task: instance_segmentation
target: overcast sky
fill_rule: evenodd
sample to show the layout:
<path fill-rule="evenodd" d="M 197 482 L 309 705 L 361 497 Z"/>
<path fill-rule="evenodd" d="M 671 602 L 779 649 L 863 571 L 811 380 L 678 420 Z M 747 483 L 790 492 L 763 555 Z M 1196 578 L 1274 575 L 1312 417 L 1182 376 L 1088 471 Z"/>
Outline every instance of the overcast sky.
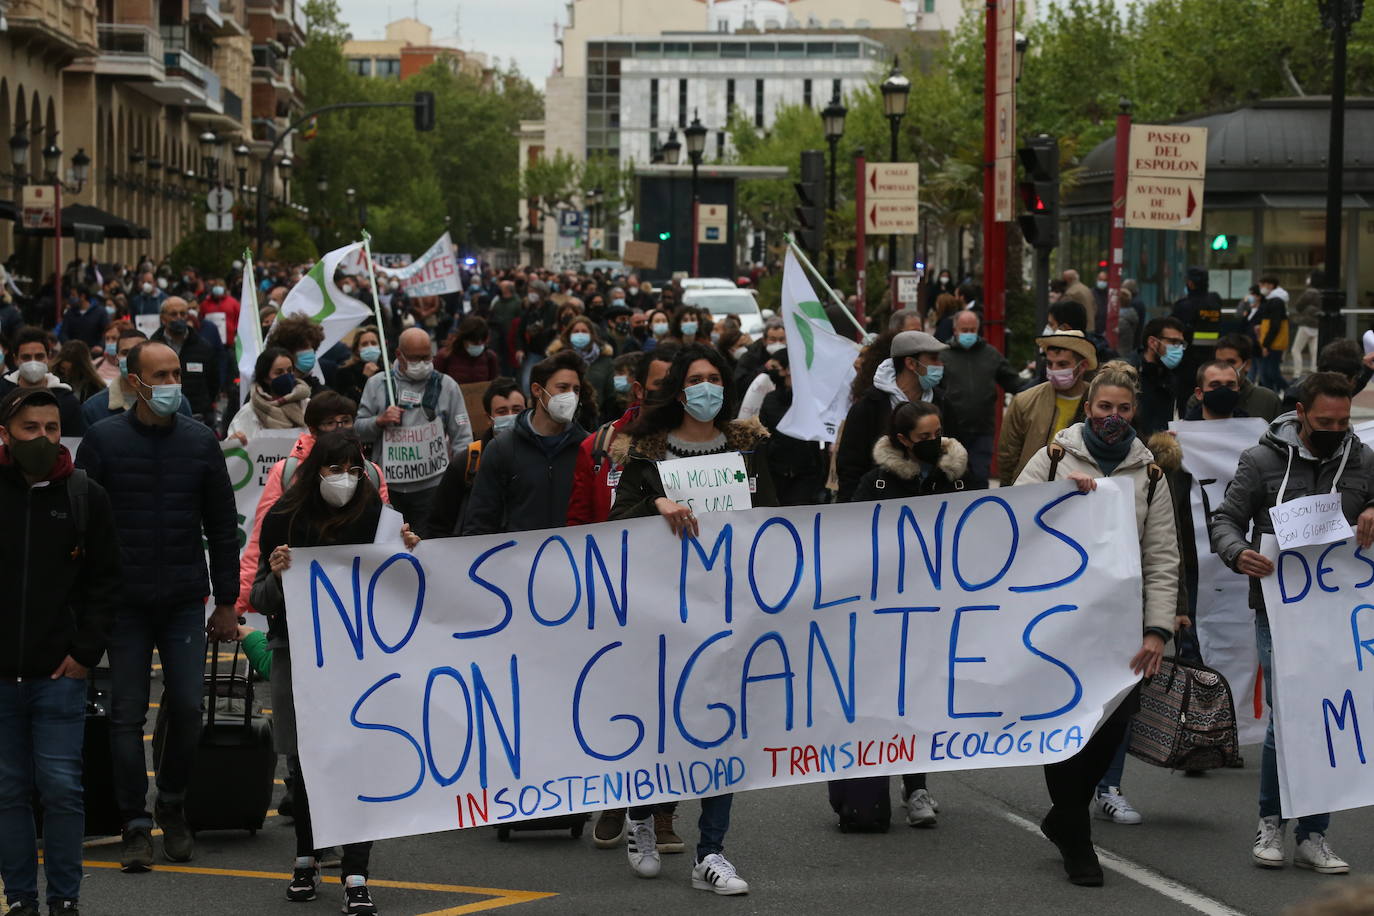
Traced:
<path fill-rule="evenodd" d="M 543 78 L 549 74 L 557 57 L 553 28 L 555 22 L 565 23 L 567 0 L 340 0 L 343 19 L 357 39 L 383 39 L 386 23 L 411 15 L 431 26 L 437 39 L 448 39 L 459 33 L 461 46 L 499 58 L 504 65 L 513 59 L 538 88 L 543 88 Z M 1123 8 L 1131 0 L 1116 0 Z"/>

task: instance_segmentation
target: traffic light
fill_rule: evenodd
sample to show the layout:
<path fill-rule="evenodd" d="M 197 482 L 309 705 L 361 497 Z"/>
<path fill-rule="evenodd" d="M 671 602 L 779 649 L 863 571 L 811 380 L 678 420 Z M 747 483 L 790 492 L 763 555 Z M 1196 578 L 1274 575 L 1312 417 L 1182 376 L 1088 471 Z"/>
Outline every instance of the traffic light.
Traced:
<path fill-rule="evenodd" d="M 1019 149 L 1018 153 L 1026 178 L 1020 183 L 1019 188 L 1025 211 L 1018 219 L 1024 239 L 1035 248 L 1047 250 L 1055 248 L 1058 243 L 1059 198 L 1060 189 L 1059 168 L 1059 145 L 1055 138 L 1042 134 L 1029 141 L 1028 145 Z"/>
<path fill-rule="evenodd" d="M 819 150 L 806 150 L 801 153 L 800 180 L 794 184 L 799 202 L 795 210 L 798 222 L 797 241 L 802 248 L 814 257 L 819 253 L 823 245 L 825 225 L 825 160 L 824 153 Z"/>
<path fill-rule="evenodd" d="M 432 131 L 435 126 L 435 97 L 432 91 L 417 91 L 414 96 L 414 126 L 416 131 Z"/>
<path fill-rule="evenodd" d="M 665 230 L 658 233 L 658 238 L 660 242 L 666 242 L 671 240 L 672 234 L 670 230 Z"/>
<path fill-rule="evenodd" d="M 1227 251 L 1231 249 L 1235 243 L 1236 237 L 1223 234 L 1217 234 L 1211 242 L 1211 249 L 1214 251 Z"/>

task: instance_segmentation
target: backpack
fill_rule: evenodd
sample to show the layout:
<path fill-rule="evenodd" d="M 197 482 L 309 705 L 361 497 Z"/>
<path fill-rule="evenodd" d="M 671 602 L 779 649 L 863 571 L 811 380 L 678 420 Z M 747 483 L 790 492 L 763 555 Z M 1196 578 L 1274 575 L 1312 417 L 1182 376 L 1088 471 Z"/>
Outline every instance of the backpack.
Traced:
<path fill-rule="evenodd" d="M 1065 449 L 1057 443 L 1052 443 L 1045 448 L 1050 461 L 1050 468 L 1046 482 L 1053 482 L 1056 478 L 1058 466 L 1066 454 Z M 1157 464 L 1152 462 L 1147 467 L 1148 486 L 1147 491 L 1147 507 L 1151 505 L 1158 485 L 1164 476 L 1164 470 Z"/>
<path fill-rule="evenodd" d="M 66 482 L 72 521 L 76 531 L 77 543 L 71 555 L 74 560 L 84 555 L 85 536 L 89 517 L 89 477 L 84 470 L 76 468 Z"/>
<path fill-rule="evenodd" d="M 283 494 L 288 489 L 293 476 L 300 463 L 300 459 L 293 455 L 284 459 L 282 475 L 282 490 Z M 380 478 L 376 468 L 372 462 L 368 460 L 365 464 L 365 473 L 375 488 L 380 491 Z"/>
<path fill-rule="evenodd" d="M 600 426 L 594 435 L 591 452 L 594 474 L 599 476 L 606 460 L 609 456 L 608 450 L 612 441 L 618 433 L 613 423 L 609 422 Z"/>
<path fill-rule="evenodd" d="M 1158 673 L 1144 682 L 1140 691 L 1140 708 L 1132 718 L 1128 750 L 1134 756 L 1153 765 L 1172 769 L 1199 770 L 1238 766 L 1240 762 L 1238 734 L 1232 692 L 1224 676 L 1205 665 L 1176 658 L 1164 658 Z"/>

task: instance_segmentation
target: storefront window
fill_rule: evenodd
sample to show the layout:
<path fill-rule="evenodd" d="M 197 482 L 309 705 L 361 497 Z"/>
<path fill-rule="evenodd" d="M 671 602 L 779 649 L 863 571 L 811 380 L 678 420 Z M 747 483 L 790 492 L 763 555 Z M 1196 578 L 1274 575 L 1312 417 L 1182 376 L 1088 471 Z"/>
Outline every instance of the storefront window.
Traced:
<path fill-rule="evenodd" d="M 1254 229 L 1254 209 L 1207 211 L 1204 215 L 1202 236 L 1202 263 L 1206 265 L 1209 277 L 1209 288 L 1227 302 L 1238 301 L 1247 294 L 1250 286 L 1258 281 L 1256 261 L 1257 251 Z"/>
<path fill-rule="evenodd" d="M 1256 278 L 1271 275 L 1289 292 L 1304 289 L 1311 269 L 1323 265 L 1325 258 L 1325 213 L 1319 210 L 1271 209 L 1263 212 L 1263 261 Z"/>

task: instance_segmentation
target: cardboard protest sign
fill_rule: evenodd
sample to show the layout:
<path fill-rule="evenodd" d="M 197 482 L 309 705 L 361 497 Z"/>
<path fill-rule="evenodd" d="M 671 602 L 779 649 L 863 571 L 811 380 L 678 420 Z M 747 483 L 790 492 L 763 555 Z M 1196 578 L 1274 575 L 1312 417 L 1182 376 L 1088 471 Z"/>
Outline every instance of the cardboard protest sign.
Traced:
<path fill-rule="evenodd" d="M 437 418 L 426 423 L 409 426 L 400 424 L 387 427 L 383 430 L 381 464 L 388 483 L 416 483 L 440 477 L 449 465 L 449 447 L 443 420 Z"/>
<path fill-rule="evenodd" d="M 375 545 L 296 550 L 284 583 L 293 644 L 293 679 L 304 772 L 312 792 L 315 842 L 323 846 L 845 777 L 1048 763 L 1074 755 L 1138 680 L 1128 666 L 1141 640 L 1141 568 L 1131 485 L 1104 478 L 1090 495 L 1060 483 L 903 500 L 703 515 L 698 539 L 678 540 L 661 518 L 423 542 L 413 553 Z"/>
<path fill-rule="evenodd" d="M 1274 713 L 1283 817 L 1289 818 L 1374 804 L 1374 769 L 1371 765 L 1374 715 L 1374 592 L 1374 554 L 1361 550 L 1354 538 L 1333 543 L 1279 551 L 1275 537 L 1266 535 L 1260 550 L 1275 562 L 1276 572 L 1261 581 L 1273 640 Z"/>
<path fill-rule="evenodd" d="M 742 510 L 752 508 L 751 494 L 756 487 L 756 480 L 748 475 L 742 454 L 732 451 L 727 453 L 667 460 L 658 462 L 657 467 L 666 497 L 687 507 L 697 514 Z"/>
<path fill-rule="evenodd" d="M 1221 673 L 1231 687 L 1241 744 L 1263 742 L 1269 714 L 1257 692 L 1258 657 L 1255 642 L 1254 611 L 1250 608 L 1248 578 L 1227 568 L 1211 550 L 1206 520 L 1220 504 L 1237 468 L 1241 452 L 1257 443 L 1269 425 L 1261 417 L 1206 421 L 1180 421 L 1172 424 L 1183 453 L 1183 467 L 1193 477 L 1191 506 L 1197 567 L 1197 633 L 1204 662 Z"/>
<path fill-rule="evenodd" d="M 1342 498 L 1339 492 L 1322 494 L 1316 494 L 1286 501 L 1269 509 L 1270 516 L 1278 546 L 1282 550 L 1305 546 L 1317 546 L 1352 537 L 1353 533 L 1342 511 Z"/>
<path fill-rule="evenodd" d="M 230 480 L 234 489 L 239 535 L 239 550 L 243 550 L 252 531 L 257 506 L 272 467 L 279 461 L 289 456 L 295 443 L 303 431 L 299 429 L 261 431 L 244 444 L 231 437 L 221 443 Z"/>

